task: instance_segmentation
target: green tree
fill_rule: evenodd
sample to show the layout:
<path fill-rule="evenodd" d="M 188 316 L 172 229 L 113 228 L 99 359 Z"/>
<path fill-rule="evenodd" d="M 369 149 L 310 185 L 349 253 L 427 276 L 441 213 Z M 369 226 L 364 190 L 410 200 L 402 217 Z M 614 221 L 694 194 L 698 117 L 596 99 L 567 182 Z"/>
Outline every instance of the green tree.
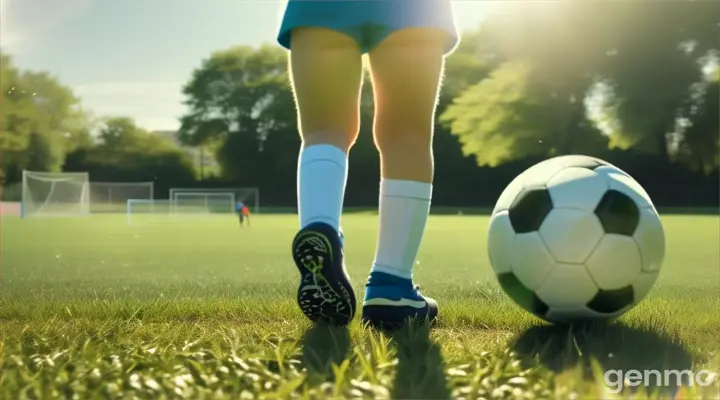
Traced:
<path fill-rule="evenodd" d="M 587 121 L 585 102 L 595 77 L 589 72 L 599 57 L 593 50 L 593 43 L 577 33 L 591 28 L 596 22 L 583 13 L 579 3 L 566 2 L 509 4 L 489 18 L 484 25 L 482 38 L 491 43 L 483 45 L 492 50 L 495 69 L 484 79 L 468 84 L 464 92 L 457 95 L 439 119 L 459 138 L 465 155 L 474 155 L 479 165 L 493 166 L 535 155 L 547 156 L 575 152 L 593 153 L 602 148 L 606 139 Z"/>
<path fill-rule="evenodd" d="M 78 143 L 80 137 L 88 137 L 81 132 L 87 131 L 83 112 L 79 107 L 79 99 L 75 97 L 71 89 L 63 85 L 53 76 L 45 72 L 23 71 L 12 65 L 10 57 L 3 54 L 0 58 L 0 85 L 1 95 L 0 110 L 3 133 L 0 137 L 0 150 L 3 154 L 2 169 L 11 182 L 20 178 L 20 171 L 29 167 L 28 163 L 32 159 L 34 167 L 49 171 L 58 171 L 62 166 L 65 153 Z M 53 155 L 40 164 L 39 160 L 45 155 Z M 42 154 L 31 154 L 39 150 Z"/>
<path fill-rule="evenodd" d="M 720 163 L 720 82 L 715 79 L 703 85 L 698 85 L 696 96 L 690 103 L 687 109 L 687 118 L 682 120 L 677 130 L 674 143 L 676 150 L 677 158 L 689 165 L 695 169 L 707 172 L 717 169 Z"/>
<path fill-rule="evenodd" d="M 156 135 L 136 125 L 133 119 L 126 117 L 113 117 L 105 119 L 98 133 L 98 143 L 95 149 L 108 157 L 123 156 L 130 153 L 155 154 L 177 151 L 181 150 L 175 143 L 164 137 Z"/>
<path fill-rule="evenodd" d="M 274 46 L 265 45 L 259 48 L 244 46 L 214 53 L 195 71 L 183 90 L 189 112 L 181 118 L 181 139 L 189 145 L 203 145 L 219 138 L 223 143 L 218 147 L 216 156 L 225 178 L 242 181 L 247 185 L 254 185 L 263 180 L 276 181 L 280 179 L 286 180 L 280 172 L 296 165 L 295 155 L 300 144 L 295 126 L 296 116 L 287 70 L 286 52 Z"/>
<path fill-rule="evenodd" d="M 66 122 L 68 129 L 64 137 L 64 146 L 66 153 L 70 153 L 79 149 L 88 148 L 92 147 L 95 143 L 95 138 L 92 133 L 97 130 L 100 120 L 96 118 L 87 110 L 77 107 L 73 114 Z"/>
<path fill-rule="evenodd" d="M 500 13 L 490 16 L 486 28 L 505 62 L 488 79 L 469 88 L 441 118 L 460 138 L 466 154 L 475 154 L 480 165 L 493 165 L 534 154 L 549 155 L 573 152 L 595 153 L 606 147 L 645 148 L 667 156 L 669 133 L 676 124 L 693 86 L 701 77 L 698 59 L 716 46 L 717 10 L 710 4 L 677 0 L 657 4 L 652 7 L 636 2 L 567 2 L 510 4 Z"/>
<path fill-rule="evenodd" d="M 587 123 L 585 116 L 584 95 L 576 98 L 572 93 L 557 93 L 558 88 L 535 78 L 531 64 L 521 61 L 512 61 L 504 64 L 492 73 L 490 77 L 472 86 L 458 98 L 441 116 L 441 121 L 449 125 L 462 144 L 464 153 L 474 155 L 479 165 L 495 166 L 532 155 L 553 155 L 577 152 L 588 153 L 600 148 L 604 139 L 594 127 Z"/>
<path fill-rule="evenodd" d="M 24 161 L 24 167 L 29 170 L 36 171 L 51 171 L 57 169 L 57 166 L 62 164 L 64 160 L 64 155 L 61 148 L 56 144 L 48 140 L 48 136 L 38 133 L 31 133 L 29 138 L 28 145 L 25 150 L 26 157 Z"/>
<path fill-rule="evenodd" d="M 598 67 L 598 73 L 607 79 L 608 87 L 607 98 L 603 104 L 605 113 L 615 122 L 608 131 L 612 145 L 624 148 L 633 147 L 652 151 L 660 154 L 667 159 L 673 158 L 678 148 L 672 144 L 677 141 L 679 119 L 692 118 L 685 106 L 691 102 L 693 88 L 704 81 L 702 69 L 707 64 L 708 56 L 719 49 L 717 39 L 720 16 L 717 5 L 712 2 L 676 1 L 661 2 L 651 7 L 635 2 L 613 2 L 608 8 L 607 17 L 600 28 L 613 32 L 612 54 Z M 689 146 L 684 151 L 702 152 L 704 148 Z"/>
<path fill-rule="evenodd" d="M 152 133 L 136 125 L 130 117 L 113 117 L 105 119 L 99 129 L 97 143 L 90 147 L 79 147 L 67 157 L 65 167 L 67 171 L 89 171 L 94 180 L 104 181 L 158 181 L 162 184 L 179 185 L 186 185 L 194 180 L 194 167 L 188 154 L 170 140 Z"/>

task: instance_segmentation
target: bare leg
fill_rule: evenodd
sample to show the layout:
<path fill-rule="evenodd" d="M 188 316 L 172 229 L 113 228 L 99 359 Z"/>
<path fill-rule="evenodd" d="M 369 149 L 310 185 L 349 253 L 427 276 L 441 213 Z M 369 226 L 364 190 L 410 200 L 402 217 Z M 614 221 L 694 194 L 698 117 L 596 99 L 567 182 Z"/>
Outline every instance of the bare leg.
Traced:
<path fill-rule="evenodd" d="M 339 324 L 346 324 L 352 319 L 356 307 L 354 294 L 344 268 L 339 230 L 347 173 L 347 155 L 359 132 L 359 101 L 362 78 L 362 67 L 360 50 L 356 41 L 347 35 L 325 28 L 308 27 L 295 29 L 292 34 L 290 63 L 292 80 L 298 112 L 299 126 L 303 141 L 298 164 L 298 208 L 301 229 L 293 241 L 293 257 L 302 277 L 297 300 L 302 311 L 313 321 L 323 319 Z"/>
<path fill-rule="evenodd" d="M 444 65 L 444 46 L 447 33 L 438 30 L 421 28 L 409 28 L 394 32 L 370 54 L 370 58 L 376 110 L 374 125 L 375 142 L 381 155 L 380 220 L 378 244 L 364 303 L 363 318 L 371 322 L 401 322 L 407 315 L 434 318 L 437 314 L 437 306 L 432 299 L 422 297 L 412 285 L 412 271 L 424 231 L 429 211 L 432 193 L 433 167 L 432 142 L 435 108 Z M 388 302 L 386 293 L 388 286 L 398 286 L 392 297 L 402 301 Z M 407 310 L 416 310 L 413 314 Z"/>

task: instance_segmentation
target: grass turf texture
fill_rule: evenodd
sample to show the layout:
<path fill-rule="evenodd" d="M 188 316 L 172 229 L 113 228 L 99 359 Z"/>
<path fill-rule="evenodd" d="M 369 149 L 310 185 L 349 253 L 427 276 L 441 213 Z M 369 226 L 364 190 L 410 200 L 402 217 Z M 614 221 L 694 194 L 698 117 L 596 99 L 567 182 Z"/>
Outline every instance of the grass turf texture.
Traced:
<path fill-rule="evenodd" d="M 336 398 L 340 397 L 415 398 L 567 398 L 574 392 L 588 398 L 613 397 L 601 382 L 605 370 L 718 370 L 720 321 L 720 241 L 717 216 L 664 216 L 668 246 L 666 261 L 657 286 L 643 303 L 613 324 L 569 329 L 548 326 L 517 307 L 499 290 L 487 260 L 485 244 L 488 217 L 432 216 L 416 268 L 416 281 L 441 304 L 441 322 L 431 330 L 415 328 L 388 335 L 362 327 L 357 320 L 347 329 L 311 326 L 294 304 L 298 276 L 288 253 L 297 222 L 294 216 L 256 215 L 250 229 L 239 230 L 235 217 L 189 218 L 177 221 L 139 218 L 129 227 L 122 216 L 95 216 L 83 219 L 6 219 L 2 221 L 2 283 L 0 295 L 0 398 L 45 398 L 58 397 L 99 398 Z M 376 216 L 357 214 L 344 218 L 347 263 L 359 297 L 372 259 L 376 237 Z M 720 381 L 709 387 L 692 386 L 679 391 L 689 397 L 720 398 Z M 670 395 L 674 389 L 649 388 L 650 397 Z"/>

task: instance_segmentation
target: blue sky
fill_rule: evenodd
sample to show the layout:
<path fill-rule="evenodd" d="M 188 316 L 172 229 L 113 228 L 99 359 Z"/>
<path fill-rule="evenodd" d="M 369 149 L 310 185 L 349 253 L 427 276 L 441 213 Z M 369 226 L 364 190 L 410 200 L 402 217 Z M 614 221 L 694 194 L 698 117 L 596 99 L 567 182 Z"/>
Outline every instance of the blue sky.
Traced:
<path fill-rule="evenodd" d="M 192 70 L 213 51 L 241 44 L 258 45 L 264 42 L 273 42 L 285 1 L 266 0 L 0 0 L 0 48 L 13 56 L 15 64 L 22 68 L 51 71 L 64 83 L 72 87 L 83 100 L 83 104 L 97 115 L 123 115 L 133 117 L 141 126 L 153 130 L 178 128 L 177 119 L 184 111 L 180 89 L 189 78 Z M 462 30 L 476 27 L 493 3 L 484 0 L 455 1 L 456 21 Z"/>

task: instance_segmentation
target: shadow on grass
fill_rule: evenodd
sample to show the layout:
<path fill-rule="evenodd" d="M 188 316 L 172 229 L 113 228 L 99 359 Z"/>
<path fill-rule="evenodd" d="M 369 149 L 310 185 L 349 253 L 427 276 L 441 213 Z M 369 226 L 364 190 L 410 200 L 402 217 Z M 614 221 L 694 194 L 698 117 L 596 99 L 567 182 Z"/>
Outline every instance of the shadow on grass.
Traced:
<path fill-rule="evenodd" d="M 445 365 L 440 346 L 430 338 L 430 328 L 425 325 L 407 325 L 401 329 L 390 334 L 396 347 L 398 362 L 391 398 L 410 399 L 448 399 L 451 395 L 445 375 Z"/>
<path fill-rule="evenodd" d="M 302 361 L 311 376 L 327 377 L 333 373 L 332 366 L 334 364 L 341 365 L 343 361 L 349 357 L 350 345 L 350 334 L 347 327 L 338 327 L 320 323 L 316 323 L 306 331 L 301 340 L 302 352 Z"/>
<path fill-rule="evenodd" d="M 692 366 L 692 357 L 683 346 L 665 335 L 648 329 L 639 329 L 631 328 L 619 323 L 613 324 L 590 324 L 575 326 L 536 326 L 528 329 L 518 336 L 512 345 L 513 349 L 528 366 L 538 363 L 554 372 L 560 372 L 580 367 L 585 378 L 604 379 L 611 389 L 616 389 L 629 370 L 636 370 L 642 374 L 646 371 L 658 371 L 662 376 L 652 375 L 639 385 L 664 396 L 677 392 L 679 385 L 688 385 L 689 376 L 672 374 L 666 378 L 664 374 L 668 371 L 689 371 Z M 602 370 L 593 372 L 591 360 L 596 360 Z M 597 377 L 598 372 L 605 375 Z"/>

